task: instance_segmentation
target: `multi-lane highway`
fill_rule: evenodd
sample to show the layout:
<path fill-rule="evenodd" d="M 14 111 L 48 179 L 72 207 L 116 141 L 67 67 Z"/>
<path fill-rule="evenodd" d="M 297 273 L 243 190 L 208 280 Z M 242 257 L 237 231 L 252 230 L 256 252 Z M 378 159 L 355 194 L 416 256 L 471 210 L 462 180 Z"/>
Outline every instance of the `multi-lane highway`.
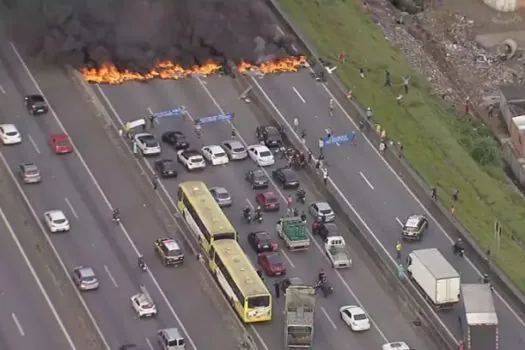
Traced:
<path fill-rule="evenodd" d="M 381 157 L 377 151 L 377 146 L 369 143 L 359 135 L 357 145 L 334 145 L 325 150 L 330 177 L 336 191 L 348 201 L 355 210 L 353 214 L 361 224 L 369 229 L 369 233 L 375 235 L 389 253 L 393 255 L 393 247 L 399 238 L 401 225 L 408 215 L 416 213 L 428 213 L 407 187 Z M 331 127 L 335 135 L 347 133 L 357 128 L 348 115 L 337 102 L 333 118 L 329 118 L 329 101 L 332 97 L 324 86 L 314 81 L 307 70 L 283 76 L 266 76 L 262 81 L 252 79 L 254 87 L 261 90 L 275 110 L 283 124 L 291 126 L 294 116 L 299 116 L 301 128 L 306 130 L 308 146 L 318 154 L 318 138 L 326 135 L 326 129 Z M 452 242 L 439 224 L 431 216 L 430 229 L 424 240 L 419 243 L 405 245 L 403 255 L 405 256 L 413 249 L 436 247 L 440 250 L 461 274 L 465 283 L 479 283 L 480 275 L 470 262 L 453 255 L 451 249 Z M 525 341 L 525 322 L 498 296 L 496 302 L 501 328 L 501 345 L 507 348 L 521 348 Z M 460 333 L 457 320 L 458 311 L 439 315 L 451 330 L 459 337 Z"/>
<path fill-rule="evenodd" d="M 355 347 L 364 349 L 375 348 L 388 341 L 405 340 L 416 348 L 432 349 L 434 346 L 418 328 L 413 328 L 403 311 L 389 294 L 389 287 L 371 276 L 378 274 L 373 261 L 361 253 L 358 248 L 352 247 L 351 252 L 356 262 L 353 270 L 329 273 L 329 278 L 334 284 L 337 293 L 327 299 L 319 298 L 318 318 L 315 343 L 317 347 L 337 349 L 350 343 Z M 216 114 L 224 111 L 236 113 L 235 126 L 241 139 L 249 144 L 256 142 L 254 132 L 257 121 L 250 110 L 240 102 L 237 95 L 226 78 L 213 77 L 203 83 L 196 79 L 176 82 L 157 81 L 146 84 L 132 83 L 119 86 L 105 86 L 96 89 L 117 124 L 143 117 L 148 114 L 148 110 L 159 111 L 169 109 L 177 105 L 185 105 L 192 118 Z M 253 206 L 255 194 L 244 181 L 244 174 L 255 166 L 251 159 L 219 167 L 209 168 L 202 172 L 189 174 L 181 168 L 178 179 L 163 181 L 163 188 L 170 194 L 176 194 L 178 182 L 190 179 L 201 179 L 211 186 L 224 186 L 230 191 L 234 199 L 234 205 L 224 211 L 241 234 L 241 243 L 246 252 L 255 260 L 255 256 L 246 241 L 247 232 L 262 229 L 275 235 L 275 224 L 279 214 L 267 214 L 262 225 L 248 226 L 241 221 L 241 210 L 249 203 Z M 208 144 L 217 144 L 231 136 L 231 125 L 224 123 L 204 126 L 201 140 L 195 139 L 191 118 L 162 120 L 151 132 L 158 137 L 166 130 L 181 130 L 187 135 L 193 147 L 199 148 Z M 308 282 L 313 281 L 320 268 L 328 269 L 328 264 L 320 249 L 320 242 L 316 241 L 309 251 L 295 253 L 285 252 L 285 262 L 288 267 L 290 276 L 297 276 Z M 367 333 L 354 335 L 339 321 L 338 308 L 344 304 L 362 303 L 375 321 L 374 329 Z M 275 300 L 274 320 L 270 323 L 251 327 L 266 349 L 280 348 L 283 341 L 283 316 L 279 310 L 283 307 L 282 300 Z M 310 200 L 319 199 L 317 191 L 309 185 L 305 177 L 301 176 Z M 174 151 L 165 146 L 162 157 L 175 159 Z M 286 193 L 271 187 L 281 196 L 283 208 Z M 269 288 L 273 291 L 274 278 L 266 278 Z M 148 159 L 149 170 L 154 159 Z"/>
<path fill-rule="evenodd" d="M 148 199 L 141 195 L 140 189 L 126 171 L 120 169 L 118 153 L 80 94 L 75 90 L 75 86 L 59 72 L 41 71 L 35 79 L 12 45 L 3 42 L 2 61 L 2 93 L 0 99 L 5 117 L 3 122 L 16 124 L 23 136 L 23 144 L 3 148 L 2 153 L 9 168 L 13 170 L 22 162 L 33 161 L 40 167 L 43 178 L 42 184 L 22 187 L 38 222 L 42 222 L 44 211 L 52 209 L 63 209 L 71 224 L 71 231 L 63 234 L 40 233 L 49 236 L 67 271 L 78 265 L 91 266 L 96 272 L 101 285 L 97 291 L 81 294 L 105 342 L 105 348 L 114 349 L 123 344 L 134 343 L 144 348 L 153 348 L 157 329 L 176 326 L 184 333 L 190 350 L 216 348 L 234 349 L 241 340 L 235 321 L 229 318 L 220 295 L 210 286 L 211 282 L 196 259 L 192 259 L 191 249 L 186 248 L 188 259 L 180 269 L 164 269 L 154 258 L 152 244 L 154 239 L 163 236 L 178 236 L 176 230 L 165 225 L 158 213 L 148 206 Z M 137 318 L 131 307 L 130 297 L 138 292 L 141 285 L 145 286 L 156 302 L 159 313 L 155 319 L 141 320 Z M 22 103 L 24 94 L 41 92 L 40 80 L 53 108 L 48 115 L 35 117 L 28 115 Z M 64 126 L 78 144 L 75 153 L 58 157 L 52 152 L 47 139 L 49 133 L 62 131 Z M 151 266 L 146 274 L 137 268 L 137 255 L 141 251 Z M 120 207 L 124 225 L 115 225 L 111 220 L 111 207 Z M 199 336 L 204 327 L 208 337 Z M 86 151 L 86 160 L 81 156 Z"/>

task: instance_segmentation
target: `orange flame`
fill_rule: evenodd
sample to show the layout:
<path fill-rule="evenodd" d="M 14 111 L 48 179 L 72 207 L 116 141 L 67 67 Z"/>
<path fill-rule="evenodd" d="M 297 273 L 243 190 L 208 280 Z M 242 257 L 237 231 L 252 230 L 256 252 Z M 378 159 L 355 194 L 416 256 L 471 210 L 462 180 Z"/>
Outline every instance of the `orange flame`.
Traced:
<path fill-rule="evenodd" d="M 202 75 L 206 76 L 216 74 L 221 70 L 222 66 L 212 61 L 209 61 L 201 65 L 196 65 L 189 68 L 185 68 L 170 61 L 160 61 L 149 72 L 143 73 L 126 70 L 121 70 L 114 65 L 109 63 L 105 64 L 98 68 L 82 68 L 80 71 L 86 81 L 92 83 L 121 84 L 128 81 L 145 81 L 155 79 L 179 79 L 195 75 Z M 295 56 L 276 59 L 256 65 L 243 61 L 236 67 L 240 73 L 247 73 L 251 71 L 257 71 L 264 74 L 287 72 L 296 72 L 307 63 L 305 56 Z"/>

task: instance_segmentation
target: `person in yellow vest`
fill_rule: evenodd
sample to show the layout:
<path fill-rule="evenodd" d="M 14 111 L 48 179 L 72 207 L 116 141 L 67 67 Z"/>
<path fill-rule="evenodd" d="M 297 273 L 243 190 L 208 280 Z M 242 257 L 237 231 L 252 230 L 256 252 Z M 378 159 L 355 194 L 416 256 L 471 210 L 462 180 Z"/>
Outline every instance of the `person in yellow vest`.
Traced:
<path fill-rule="evenodd" d="M 401 258 L 402 247 L 402 243 L 401 241 L 397 241 L 395 247 L 396 253 L 396 257 L 399 261 Z"/>

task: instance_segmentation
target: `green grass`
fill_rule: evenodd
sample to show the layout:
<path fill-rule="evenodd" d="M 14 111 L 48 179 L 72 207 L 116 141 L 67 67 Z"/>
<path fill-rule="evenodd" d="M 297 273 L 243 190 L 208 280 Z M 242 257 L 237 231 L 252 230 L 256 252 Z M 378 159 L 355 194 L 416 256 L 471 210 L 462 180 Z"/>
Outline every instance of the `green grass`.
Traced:
<path fill-rule="evenodd" d="M 525 201 L 509 184 L 504 173 L 500 150 L 486 128 L 478 122 L 469 122 L 448 106 L 438 97 L 433 96 L 425 79 L 412 70 L 398 48 L 393 47 L 367 15 L 363 14 L 353 0 L 280 0 L 281 5 L 294 22 L 315 46 L 321 56 L 334 58 L 343 49 L 348 55 L 348 62 L 336 71 L 346 86 L 351 88 L 355 99 L 363 106 L 373 106 L 375 120 L 386 128 L 389 137 L 403 143 L 406 158 L 427 183 L 438 188 L 438 194 L 447 206 L 451 205 L 451 192 L 457 188 L 460 192 L 460 201 L 456 206 L 456 216 L 473 235 L 483 249 L 491 248 L 494 260 L 524 292 L 525 290 L 525 257 L 521 242 L 525 241 L 523 230 L 525 226 Z M 411 88 L 401 107 L 396 104 L 395 97 L 401 93 L 401 76 L 411 76 Z M 500 249 L 497 255 L 493 234 L 493 226 L 496 219 L 503 223 L 504 231 Z M 386 68 L 391 72 L 393 89 L 383 88 Z M 366 79 L 359 79 L 359 67 L 369 70 Z"/>

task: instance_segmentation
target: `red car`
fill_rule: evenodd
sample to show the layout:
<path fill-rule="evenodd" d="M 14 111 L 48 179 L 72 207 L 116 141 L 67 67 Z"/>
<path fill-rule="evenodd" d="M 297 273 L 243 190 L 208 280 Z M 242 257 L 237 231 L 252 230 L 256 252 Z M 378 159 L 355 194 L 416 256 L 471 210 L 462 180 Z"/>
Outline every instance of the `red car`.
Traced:
<path fill-rule="evenodd" d="M 262 209 L 266 211 L 278 211 L 280 208 L 279 200 L 277 196 L 276 196 L 274 192 L 261 192 L 256 195 L 256 201 L 259 206 L 261 206 Z"/>
<path fill-rule="evenodd" d="M 49 141 L 51 146 L 53 150 L 56 154 L 64 154 L 71 153 L 73 152 L 73 148 L 67 135 L 63 133 L 55 133 L 57 134 L 53 134 L 49 135 Z"/>
<path fill-rule="evenodd" d="M 278 252 L 270 252 L 266 253 L 262 253 L 258 255 L 258 263 L 264 271 L 268 276 L 278 276 L 286 274 L 286 267 L 282 261 L 282 255 Z"/>

